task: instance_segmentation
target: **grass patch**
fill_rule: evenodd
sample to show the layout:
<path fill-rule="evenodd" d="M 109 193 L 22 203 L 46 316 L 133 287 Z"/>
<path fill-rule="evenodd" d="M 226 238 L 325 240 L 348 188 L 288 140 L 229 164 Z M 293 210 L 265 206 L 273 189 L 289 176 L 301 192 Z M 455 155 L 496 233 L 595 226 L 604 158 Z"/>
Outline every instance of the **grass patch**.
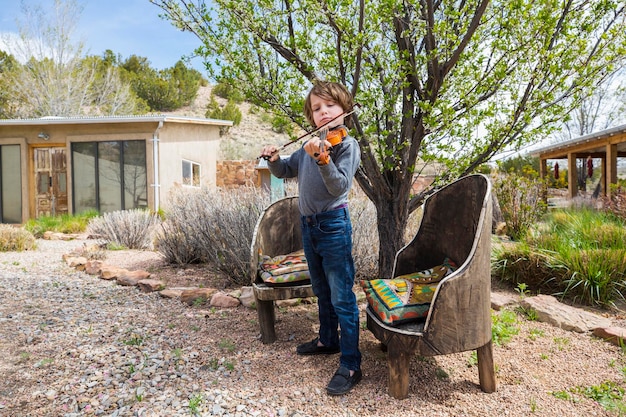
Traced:
<path fill-rule="evenodd" d="M 494 249 L 492 260 L 492 271 L 494 276 L 514 286 L 524 284 L 529 291 L 547 293 L 589 305 L 605 306 L 612 305 L 616 300 L 625 300 L 626 288 L 626 230 L 624 221 L 611 214 L 584 208 L 551 211 L 543 221 L 532 228 L 521 242 L 502 245 Z"/>
<path fill-rule="evenodd" d="M 36 219 L 30 219 L 25 223 L 24 228 L 30 232 L 36 237 L 41 238 L 46 231 L 49 231 L 61 233 L 80 233 L 85 231 L 90 220 L 93 218 L 98 216 L 98 212 L 94 210 L 90 210 L 79 214 L 73 215 L 65 214 L 57 216 L 42 216 Z"/>

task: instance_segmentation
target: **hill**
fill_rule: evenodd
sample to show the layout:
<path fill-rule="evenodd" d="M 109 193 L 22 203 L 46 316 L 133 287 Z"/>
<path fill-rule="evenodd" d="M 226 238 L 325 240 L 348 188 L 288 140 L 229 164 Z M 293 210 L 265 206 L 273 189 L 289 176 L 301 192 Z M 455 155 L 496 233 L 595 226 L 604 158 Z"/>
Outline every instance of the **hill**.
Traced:
<path fill-rule="evenodd" d="M 223 160 L 254 159 L 258 156 L 262 147 L 266 144 L 274 144 L 281 145 L 290 141 L 289 135 L 274 132 L 270 124 L 262 119 L 263 111 L 259 109 L 253 109 L 250 103 L 244 102 L 238 105 L 243 117 L 239 126 L 233 126 L 222 138 L 219 159 Z M 192 104 L 167 114 L 190 117 L 205 117 L 206 108 L 211 98 L 212 85 L 200 87 L 196 98 Z M 226 105 L 226 100 L 219 97 L 215 97 L 220 105 Z M 287 151 L 294 151 L 290 147 Z"/>

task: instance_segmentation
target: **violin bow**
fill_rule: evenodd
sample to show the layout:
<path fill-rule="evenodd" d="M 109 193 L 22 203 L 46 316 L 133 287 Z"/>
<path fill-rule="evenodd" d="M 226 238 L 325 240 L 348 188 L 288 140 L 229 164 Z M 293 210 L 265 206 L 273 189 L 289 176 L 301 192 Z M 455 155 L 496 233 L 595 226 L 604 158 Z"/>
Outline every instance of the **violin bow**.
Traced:
<path fill-rule="evenodd" d="M 294 143 L 299 141 L 304 138 L 319 132 L 325 128 L 331 123 L 337 119 L 341 117 L 346 117 L 351 115 L 356 112 L 357 108 L 359 108 L 362 106 L 358 103 L 355 103 L 349 111 L 345 111 L 322 125 L 311 131 L 307 132 L 293 140 L 283 145 L 276 150 L 276 152 L 280 152 L 288 146 Z M 264 157 L 259 156 L 257 159 L 262 158 L 266 160 L 270 160 L 270 156 L 262 156 Z"/>

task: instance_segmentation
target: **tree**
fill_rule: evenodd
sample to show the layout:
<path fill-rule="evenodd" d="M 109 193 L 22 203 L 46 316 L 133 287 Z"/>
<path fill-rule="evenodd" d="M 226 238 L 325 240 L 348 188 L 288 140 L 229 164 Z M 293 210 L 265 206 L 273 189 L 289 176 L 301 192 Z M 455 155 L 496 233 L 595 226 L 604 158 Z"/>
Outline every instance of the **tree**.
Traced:
<path fill-rule="evenodd" d="M 12 103 L 11 96 L 9 92 L 9 87 L 10 83 L 9 78 L 11 72 L 14 71 L 18 64 L 17 60 L 12 55 L 0 50 L 0 118 L 10 118 L 15 110 L 11 107 Z"/>
<path fill-rule="evenodd" d="M 27 61 L 22 65 L 17 65 L 14 70 L 7 73 L 7 88 L 14 104 L 13 117 L 72 116 L 87 114 L 93 115 L 108 114 L 130 114 L 135 111 L 136 101 L 128 85 L 122 82 L 117 68 L 109 65 L 101 65 L 102 59 L 95 57 L 83 58 L 83 43 L 72 43 L 72 34 L 82 9 L 74 0 L 55 0 L 53 10 L 47 11 L 39 7 L 29 7 L 22 5 L 25 18 L 20 25 L 20 41 L 12 43 L 15 57 Z"/>
<path fill-rule="evenodd" d="M 379 264 L 380 276 L 390 276 L 396 251 L 403 245 L 403 234 L 409 214 L 432 190 L 410 195 L 418 158 L 427 163 L 438 163 L 445 167 L 434 187 L 469 173 L 503 149 L 518 147 L 546 136 L 592 87 L 623 64 L 625 47 L 624 2 L 608 0 L 527 0 L 505 1 L 471 0 L 464 1 L 354 0 L 295 0 L 244 2 L 237 0 L 213 0 L 209 6 L 202 0 L 149 0 L 164 11 L 164 16 L 180 29 L 192 32 L 203 42 L 197 53 L 205 57 L 209 74 L 216 79 L 229 80 L 258 105 L 283 112 L 302 125 L 302 99 L 312 80 L 325 79 L 345 83 L 363 106 L 358 112 L 353 132 L 362 148 L 362 163 L 355 179 L 376 207 L 380 242 Z"/>
<path fill-rule="evenodd" d="M 170 111 L 191 104 L 195 98 L 203 79 L 202 75 L 197 70 L 187 67 L 180 59 L 173 67 L 158 71 L 152 68 L 147 58 L 132 55 L 120 65 L 126 72 L 126 77 L 130 82 L 134 91 L 153 111 Z"/>
<path fill-rule="evenodd" d="M 566 140 L 604 130 L 622 123 L 626 114 L 626 86 L 624 82 L 624 76 L 626 76 L 626 71 L 622 70 L 613 74 L 609 77 L 588 96 L 582 99 L 578 108 L 574 109 L 571 114 L 571 118 L 565 121 L 564 126 L 561 132 L 561 140 Z"/>

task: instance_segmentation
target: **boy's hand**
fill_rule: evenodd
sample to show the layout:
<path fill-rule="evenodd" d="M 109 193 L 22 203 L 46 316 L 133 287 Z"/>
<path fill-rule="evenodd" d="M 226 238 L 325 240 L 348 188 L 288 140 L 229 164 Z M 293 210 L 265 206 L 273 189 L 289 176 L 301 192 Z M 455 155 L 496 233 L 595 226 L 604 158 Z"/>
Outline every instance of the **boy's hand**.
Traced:
<path fill-rule="evenodd" d="M 273 162 L 279 159 L 280 156 L 278 152 L 278 148 L 274 145 L 267 145 L 262 149 L 261 153 L 261 157 L 264 159 L 268 160 L 269 162 Z"/>
<path fill-rule="evenodd" d="M 331 146 L 330 142 L 326 141 L 319 138 L 312 138 L 304 145 L 304 149 L 310 157 L 316 160 L 320 164 L 324 164 L 328 162 L 323 155 L 327 155 L 327 149 Z"/>

